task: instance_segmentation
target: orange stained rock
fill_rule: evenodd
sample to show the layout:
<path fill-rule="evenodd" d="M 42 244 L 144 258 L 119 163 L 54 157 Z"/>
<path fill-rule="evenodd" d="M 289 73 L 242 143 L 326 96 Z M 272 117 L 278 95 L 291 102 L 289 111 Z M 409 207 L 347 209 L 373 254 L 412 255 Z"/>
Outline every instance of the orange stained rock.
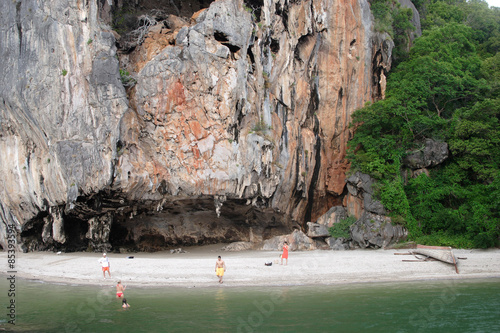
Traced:
<path fill-rule="evenodd" d="M 208 132 L 201 126 L 199 122 L 195 120 L 192 120 L 188 122 L 191 131 L 195 137 L 195 138 L 199 140 L 206 137 L 208 134 Z"/>
<path fill-rule="evenodd" d="M 200 152 L 197 146 L 192 146 L 191 149 L 192 147 L 192 151 L 195 158 L 198 159 L 200 158 Z"/>

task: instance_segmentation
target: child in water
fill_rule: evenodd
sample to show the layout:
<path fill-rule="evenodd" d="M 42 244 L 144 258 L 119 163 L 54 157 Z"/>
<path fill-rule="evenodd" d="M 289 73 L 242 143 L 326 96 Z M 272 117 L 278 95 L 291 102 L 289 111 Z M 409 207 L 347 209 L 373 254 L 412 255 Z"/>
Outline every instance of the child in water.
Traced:
<path fill-rule="evenodd" d="M 122 308 L 129 308 L 130 306 L 127 302 L 127 301 L 125 297 L 122 301 Z"/>

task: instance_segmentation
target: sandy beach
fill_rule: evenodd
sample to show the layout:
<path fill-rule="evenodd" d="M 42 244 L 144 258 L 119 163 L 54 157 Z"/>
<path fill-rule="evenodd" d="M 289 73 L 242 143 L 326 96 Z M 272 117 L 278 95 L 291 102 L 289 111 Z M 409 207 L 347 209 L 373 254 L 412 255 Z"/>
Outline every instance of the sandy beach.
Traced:
<path fill-rule="evenodd" d="M 50 252 L 16 253 L 16 278 L 39 280 L 47 282 L 84 285 L 108 285 L 120 280 L 128 286 L 141 287 L 157 287 L 161 286 L 182 287 L 206 287 L 219 285 L 215 272 L 215 262 L 219 254 L 227 265 L 223 286 L 233 287 L 244 286 L 322 285 L 345 283 L 403 281 L 447 279 L 500 278 L 500 249 L 476 250 L 452 250 L 458 260 L 459 275 L 455 271 L 454 266 L 438 261 L 407 262 L 402 260 L 417 260 L 413 255 L 395 255 L 395 253 L 408 253 L 407 249 L 332 251 L 319 250 L 311 251 L 290 252 L 288 266 L 277 264 L 280 252 L 276 251 L 255 251 L 225 252 L 220 250 L 224 244 L 183 248 L 187 253 L 158 252 L 154 253 L 108 253 L 111 267 L 111 278 L 103 279 L 101 267 L 98 261 L 101 257 L 102 253 L 64 253 L 58 254 Z M 7 274 L 7 253 L 1 251 L 0 256 L 5 265 L 2 274 Z M 265 266 L 271 261 L 273 266 Z"/>

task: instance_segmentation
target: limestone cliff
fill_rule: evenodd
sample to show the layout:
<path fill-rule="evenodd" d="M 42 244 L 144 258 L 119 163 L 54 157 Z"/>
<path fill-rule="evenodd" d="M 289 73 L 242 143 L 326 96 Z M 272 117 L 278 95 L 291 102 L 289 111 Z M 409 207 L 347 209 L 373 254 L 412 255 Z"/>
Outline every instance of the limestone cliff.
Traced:
<path fill-rule="evenodd" d="M 180 244 L 197 244 L 224 241 L 259 241 L 297 229 L 303 229 L 308 221 L 314 221 L 333 206 L 341 205 L 346 193 L 346 145 L 351 132 L 348 126 L 352 112 L 367 102 L 382 98 L 385 88 L 385 75 L 390 68 L 392 42 L 388 36 L 373 32 L 369 2 L 365 0 L 234 0 L 204 1 L 19 0 L 0 2 L 0 48 L 3 60 L 0 65 L 0 244 L 5 247 L 6 225 L 15 225 L 19 244 L 25 250 L 57 248 L 74 249 L 116 249 L 122 246 L 145 250 L 161 249 Z M 126 14 L 138 19 L 138 27 L 132 34 L 113 30 L 111 24 Z"/>

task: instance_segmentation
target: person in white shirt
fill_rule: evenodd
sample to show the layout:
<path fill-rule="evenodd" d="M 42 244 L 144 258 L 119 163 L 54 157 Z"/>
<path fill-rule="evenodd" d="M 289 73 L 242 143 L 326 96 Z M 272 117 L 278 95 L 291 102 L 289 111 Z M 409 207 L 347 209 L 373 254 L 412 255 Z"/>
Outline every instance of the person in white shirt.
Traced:
<path fill-rule="evenodd" d="M 104 279 L 106 279 L 105 274 L 106 270 L 108 273 L 109 277 L 111 277 L 110 272 L 110 264 L 109 260 L 106 256 L 106 253 L 103 253 L 103 257 L 98 260 L 101 264 L 102 266 L 102 270 Z"/>

